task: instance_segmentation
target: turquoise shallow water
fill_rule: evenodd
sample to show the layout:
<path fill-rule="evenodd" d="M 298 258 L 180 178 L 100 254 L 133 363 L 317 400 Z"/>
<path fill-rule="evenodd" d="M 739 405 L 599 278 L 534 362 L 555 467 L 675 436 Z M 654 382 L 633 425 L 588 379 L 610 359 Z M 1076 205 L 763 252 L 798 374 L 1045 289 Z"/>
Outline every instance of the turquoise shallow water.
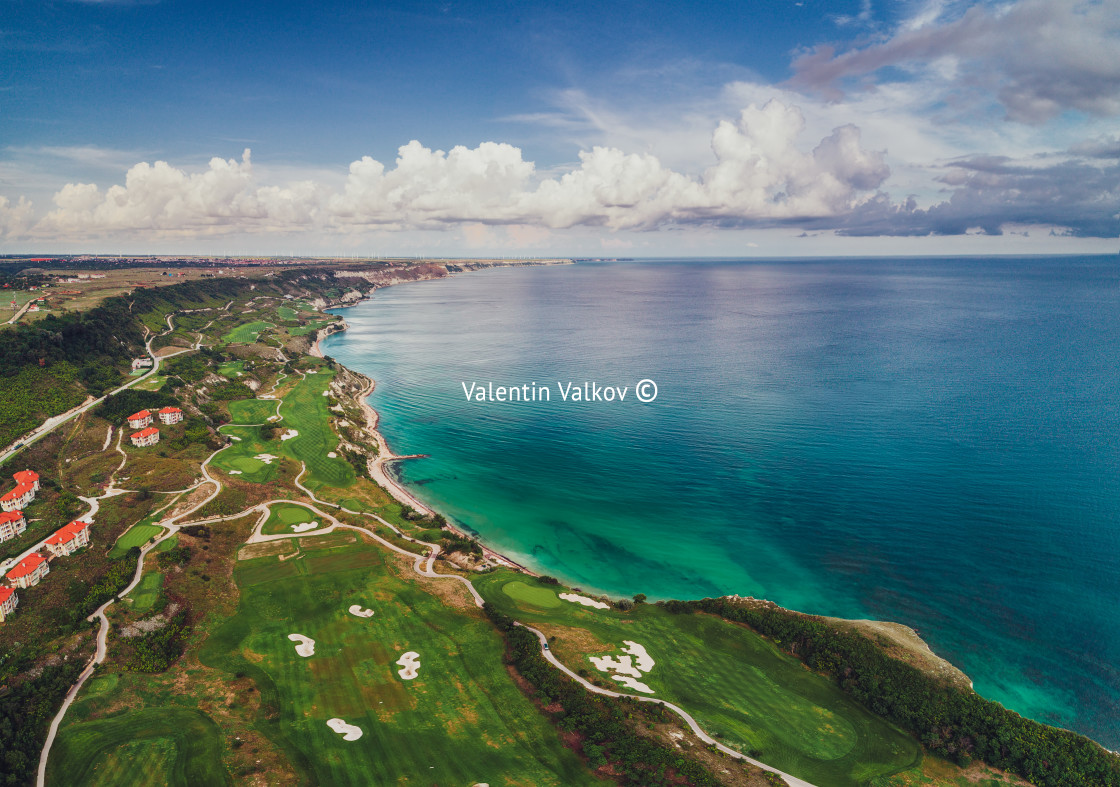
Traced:
<path fill-rule="evenodd" d="M 382 430 L 396 451 L 431 455 L 402 465 L 402 477 L 418 495 L 513 557 L 579 586 L 620 595 L 690 598 L 735 593 L 769 598 L 791 608 L 823 614 L 896 620 L 912 625 L 940 652 L 969 673 L 978 691 L 1034 718 L 1076 729 L 1120 750 L 1120 421 L 1120 268 L 1115 257 L 904 260 L 656 261 L 503 269 L 390 288 L 344 313 L 351 330 L 325 340 L 324 352 L 379 381 L 371 402 L 382 414 Z M 548 386 L 549 402 L 467 402 L 463 383 Z M 632 387 L 622 403 L 560 401 L 557 383 L 586 381 Z M 647 405 L 634 400 L 633 385 L 643 377 L 657 381 L 659 397 Z"/>

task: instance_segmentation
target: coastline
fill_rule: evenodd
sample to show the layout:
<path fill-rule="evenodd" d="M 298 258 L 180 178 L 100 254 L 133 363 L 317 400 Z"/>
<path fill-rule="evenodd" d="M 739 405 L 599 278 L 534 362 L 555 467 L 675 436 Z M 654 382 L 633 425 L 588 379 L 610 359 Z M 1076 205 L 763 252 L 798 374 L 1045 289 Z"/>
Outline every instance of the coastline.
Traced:
<path fill-rule="evenodd" d="M 364 374 L 344 366 L 349 373 L 367 382 L 366 388 L 356 396 L 356 401 L 365 418 L 365 428 L 374 439 L 377 449 L 377 455 L 366 460 L 371 479 L 398 502 L 412 508 L 426 517 L 440 513 L 421 501 L 386 468 L 389 464 L 413 458 L 423 458 L 424 454 L 399 455 L 393 452 L 384 436 L 379 430 L 379 413 L 368 403 L 368 398 L 376 388 L 376 381 Z M 460 537 L 474 540 L 482 550 L 485 559 L 498 565 L 517 570 L 534 577 L 541 576 L 538 572 L 489 547 L 474 535 L 455 525 L 453 521 L 444 516 L 445 528 Z M 349 327 L 344 318 L 340 318 L 340 329 L 333 326 L 317 330 L 308 354 L 316 357 L 325 358 L 319 343 L 328 336 L 346 331 Z M 361 294 L 359 298 L 335 304 L 326 304 L 322 309 L 335 309 L 351 307 L 369 299 L 369 294 Z M 412 281 L 426 281 L 431 279 L 415 279 L 383 284 L 383 286 Z"/>

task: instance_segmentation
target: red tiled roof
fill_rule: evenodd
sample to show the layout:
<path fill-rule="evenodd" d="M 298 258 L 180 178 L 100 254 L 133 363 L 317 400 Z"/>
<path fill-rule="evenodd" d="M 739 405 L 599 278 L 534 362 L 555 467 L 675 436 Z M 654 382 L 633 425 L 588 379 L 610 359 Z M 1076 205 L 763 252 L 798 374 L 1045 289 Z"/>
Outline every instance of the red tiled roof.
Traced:
<path fill-rule="evenodd" d="M 11 491 L 0 497 L 0 501 L 14 500 L 22 496 L 29 491 L 33 491 L 33 485 L 25 483 L 20 483 Z"/>
<path fill-rule="evenodd" d="M 25 558 L 13 569 L 6 576 L 11 579 L 21 578 L 34 572 L 45 561 L 43 557 L 37 553 L 33 553 Z"/>
<path fill-rule="evenodd" d="M 32 470 L 26 470 L 15 473 L 13 477 L 18 484 L 26 484 L 30 485 L 39 480 L 40 476 Z"/>
<path fill-rule="evenodd" d="M 170 406 L 162 408 L 159 412 L 162 414 L 166 414 L 177 413 L 183 412 L 179 408 Z"/>
<path fill-rule="evenodd" d="M 139 420 L 146 418 L 151 417 L 151 413 L 146 409 L 138 412 L 132 415 L 127 418 L 128 421 Z"/>
<path fill-rule="evenodd" d="M 84 529 L 89 527 L 89 523 L 81 521 L 74 521 L 55 532 L 52 536 L 47 539 L 46 543 L 52 545 L 61 545 L 70 542 Z"/>
<path fill-rule="evenodd" d="M 17 511 L 4 512 L 0 512 L 0 524 L 8 522 L 16 522 L 22 520 L 24 516 L 22 511 L 16 510 Z"/>
<path fill-rule="evenodd" d="M 159 430 L 154 427 L 150 426 L 132 435 L 132 438 L 142 438 L 147 437 L 153 434 L 157 434 Z"/>
<path fill-rule="evenodd" d="M 11 596 L 14 592 L 14 590 L 8 587 L 0 587 L 0 605 L 4 604 Z"/>

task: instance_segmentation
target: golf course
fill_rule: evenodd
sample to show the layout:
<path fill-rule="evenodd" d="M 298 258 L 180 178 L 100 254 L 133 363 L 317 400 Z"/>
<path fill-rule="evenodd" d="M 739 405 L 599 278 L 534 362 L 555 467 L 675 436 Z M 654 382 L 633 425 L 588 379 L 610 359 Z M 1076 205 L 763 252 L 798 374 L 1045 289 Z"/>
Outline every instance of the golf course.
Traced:
<path fill-rule="evenodd" d="M 636 642 L 647 650 L 655 665 L 639 678 L 659 698 L 676 703 L 693 715 L 705 730 L 729 746 L 815 784 L 853 786 L 914 766 L 922 758 L 917 742 L 854 702 L 826 679 L 812 673 L 756 633 L 703 614 L 672 614 L 654 605 L 638 604 L 632 610 L 594 609 L 559 598 L 563 590 L 512 571 L 500 570 L 474 579 L 475 587 L 490 604 L 527 625 L 535 626 L 549 636 L 551 649 L 568 667 L 588 677 L 599 676 L 604 687 L 623 692 L 627 687 L 596 667 L 589 657 L 626 657 L 625 642 Z"/>
<path fill-rule="evenodd" d="M 569 785 L 598 784 L 505 672 L 501 638 L 476 611 L 452 608 L 418 582 L 406 582 L 396 575 L 384 550 L 360 542 L 355 533 L 301 539 L 301 556 L 284 562 L 273 556 L 239 561 L 234 574 L 241 596 L 237 614 L 209 637 L 199 656 L 203 663 L 229 673 L 248 675 L 257 683 L 266 712 L 259 723 L 263 732 L 285 751 L 309 782 L 335 785 L 416 784 Z M 399 660 L 412 651 L 420 662 L 415 679 L 405 679 Z M 334 718 L 361 731 L 359 739 L 348 740 L 327 723 Z M 349 611 L 355 605 L 374 614 L 364 618 Z"/>

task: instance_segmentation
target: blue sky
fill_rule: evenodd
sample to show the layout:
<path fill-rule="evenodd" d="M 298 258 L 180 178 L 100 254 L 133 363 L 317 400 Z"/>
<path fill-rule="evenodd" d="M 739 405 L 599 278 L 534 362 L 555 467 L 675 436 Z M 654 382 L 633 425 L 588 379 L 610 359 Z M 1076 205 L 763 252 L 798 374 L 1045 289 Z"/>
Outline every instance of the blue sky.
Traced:
<path fill-rule="evenodd" d="M 0 250 L 386 254 L 661 254 L 992 253 L 1117 251 L 1120 199 L 1120 0 L 1021 0 L 1011 3 L 908 2 L 506 3 L 62 2 L 0 2 Z"/>

